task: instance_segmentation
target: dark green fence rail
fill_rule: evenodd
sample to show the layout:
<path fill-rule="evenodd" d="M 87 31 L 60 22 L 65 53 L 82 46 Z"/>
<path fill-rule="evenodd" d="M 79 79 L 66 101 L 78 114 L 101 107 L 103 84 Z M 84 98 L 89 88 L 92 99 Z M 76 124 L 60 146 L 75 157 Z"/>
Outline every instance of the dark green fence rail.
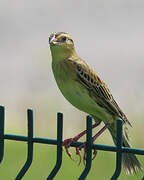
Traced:
<path fill-rule="evenodd" d="M 62 160 L 63 152 L 62 148 L 63 138 L 63 114 L 58 112 L 57 117 L 57 139 L 52 139 L 36 137 L 33 137 L 33 110 L 29 109 L 27 110 L 28 130 L 28 135 L 26 136 L 17 135 L 9 134 L 5 134 L 4 131 L 5 111 L 3 106 L 0 106 L 0 163 L 2 162 L 4 155 L 4 140 L 8 140 L 23 141 L 28 143 L 27 150 L 27 159 L 24 165 L 16 177 L 15 180 L 21 180 L 22 178 L 28 170 L 31 165 L 33 158 L 33 145 L 34 143 L 38 143 L 56 145 L 57 147 L 57 158 L 56 163 L 53 169 L 49 174 L 47 178 L 47 180 L 53 180 L 56 175 L 60 169 L 62 164 Z M 92 162 L 92 149 L 116 152 L 116 166 L 115 171 L 112 177 L 111 176 L 111 180 L 117 180 L 121 172 L 122 162 L 122 154 L 123 152 L 136 154 L 140 155 L 144 155 L 144 149 L 138 149 L 134 148 L 122 147 L 122 120 L 120 119 L 117 120 L 117 146 L 113 146 L 98 144 L 92 144 L 92 118 L 89 116 L 87 116 L 86 123 L 87 134 L 86 135 L 86 150 L 87 154 L 85 168 L 78 179 L 79 180 L 85 180 L 87 176 L 90 171 Z M 74 142 L 70 145 L 73 147 L 77 147 L 83 144 L 81 143 L 83 142 Z M 144 176 L 143 179 L 141 180 L 144 180 Z"/>

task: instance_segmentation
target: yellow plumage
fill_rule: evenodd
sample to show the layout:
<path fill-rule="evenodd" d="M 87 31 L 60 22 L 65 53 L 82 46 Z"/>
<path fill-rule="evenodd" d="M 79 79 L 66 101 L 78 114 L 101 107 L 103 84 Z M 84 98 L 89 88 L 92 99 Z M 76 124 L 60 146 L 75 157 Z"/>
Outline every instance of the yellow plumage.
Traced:
<path fill-rule="evenodd" d="M 71 37 L 67 33 L 61 32 L 57 32 L 59 33 L 54 33 L 50 36 L 49 40 L 52 57 L 52 67 L 54 76 L 58 86 L 64 97 L 74 106 L 80 110 L 85 112 L 91 115 L 97 123 L 98 122 L 102 121 L 106 124 L 110 124 L 109 130 L 112 136 L 115 144 L 116 142 L 116 121 L 119 117 L 123 120 L 124 124 L 128 124 L 131 125 L 126 116 L 119 107 L 105 83 L 98 76 L 77 54 L 75 50 L 73 41 Z M 135 155 L 123 153 L 123 161 L 124 167 L 126 172 L 131 174 L 136 173 L 138 169 L 142 169 L 140 164 L 137 159 Z M 123 135 L 123 146 L 129 146 L 128 142 L 127 137 Z"/>

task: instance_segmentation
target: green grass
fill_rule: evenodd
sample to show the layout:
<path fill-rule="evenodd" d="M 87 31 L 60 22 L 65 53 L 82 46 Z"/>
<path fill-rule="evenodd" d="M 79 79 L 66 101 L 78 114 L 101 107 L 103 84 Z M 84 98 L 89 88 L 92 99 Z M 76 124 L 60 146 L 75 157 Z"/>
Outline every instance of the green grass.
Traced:
<path fill-rule="evenodd" d="M 56 160 L 56 147 L 49 145 L 35 144 L 34 147 L 34 159 L 30 168 L 24 177 L 23 180 L 45 180 L 51 171 L 55 164 Z M 27 144 L 23 142 L 19 142 L 5 141 L 5 152 L 4 159 L 1 165 L 0 172 L 0 179 L 3 180 L 14 180 L 16 176 L 25 162 L 26 160 L 27 148 Z M 110 179 L 115 169 L 115 154 L 111 152 L 109 152 L 99 151 L 97 156 L 95 160 L 93 160 L 91 170 L 87 178 L 87 180 L 96 180 L 94 179 L 102 180 L 106 180 Z M 63 161 L 62 166 L 60 170 L 55 178 L 55 180 L 74 180 L 78 179 L 84 168 L 83 162 L 82 164 L 78 166 L 78 162 L 79 160 L 77 156 L 76 157 L 75 152 L 73 148 L 69 149 L 72 151 L 75 161 L 70 160 L 67 156 L 65 152 L 64 151 L 63 157 Z M 143 174 L 144 173 L 140 172 L 135 176 L 127 176 L 122 170 L 119 180 L 137 180 L 142 179 L 143 175 Z M 141 156 L 138 157 L 141 161 L 144 158 Z"/>

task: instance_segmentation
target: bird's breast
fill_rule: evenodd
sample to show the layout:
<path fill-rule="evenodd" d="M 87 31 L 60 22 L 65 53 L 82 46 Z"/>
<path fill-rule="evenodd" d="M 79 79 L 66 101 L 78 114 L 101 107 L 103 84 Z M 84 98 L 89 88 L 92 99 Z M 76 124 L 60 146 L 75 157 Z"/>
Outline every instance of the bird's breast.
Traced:
<path fill-rule="evenodd" d="M 55 66 L 53 66 L 53 71 L 55 79 L 60 90 L 64 97 L 74 106 L 80 110 L 81 110 L 87 113 L 95 116 L 99 118 L 100 119 L 105 119 L 107 118 L 107 114 L 102 107 L 100 107 L 90 95 L 89 90 L 78 81 L 77 80 L 77 75 L 69 69 L 63 67 L 55 68 Z"/>
<path fill-rule="evenodd" d="M 55 65 L 57 64 L 52 64 L 52 67 L 55 79 L 60 90 L 65 98 L 73 105 L 79 109 L 83 111 L 88 112 L 85 110 L 87 110 L 86 106 L 94 106 L 95 103 L 93 101 L 89 96 L 88 90 L 80 84 L 77 80 L 77 75 L 75 71 L 66 65 L 65 64 L 61 64 Z"/>

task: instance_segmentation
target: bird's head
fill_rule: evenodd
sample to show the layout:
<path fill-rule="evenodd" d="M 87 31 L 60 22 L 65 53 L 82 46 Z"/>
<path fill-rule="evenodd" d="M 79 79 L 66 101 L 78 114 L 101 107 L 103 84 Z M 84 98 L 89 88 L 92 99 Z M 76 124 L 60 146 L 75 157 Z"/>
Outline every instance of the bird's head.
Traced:
<path fill-rule="evenodd" d="M 53 60 L 57 60 L 59 61 L 64 59 L 70 56 L 74 51 L 74 44 L 72 39 L 70 35 L 64 32 L 55 32 L 57 33 L 52 33 L 49 38 L 49 42 L 51 51 L 52 57 Z"/>

